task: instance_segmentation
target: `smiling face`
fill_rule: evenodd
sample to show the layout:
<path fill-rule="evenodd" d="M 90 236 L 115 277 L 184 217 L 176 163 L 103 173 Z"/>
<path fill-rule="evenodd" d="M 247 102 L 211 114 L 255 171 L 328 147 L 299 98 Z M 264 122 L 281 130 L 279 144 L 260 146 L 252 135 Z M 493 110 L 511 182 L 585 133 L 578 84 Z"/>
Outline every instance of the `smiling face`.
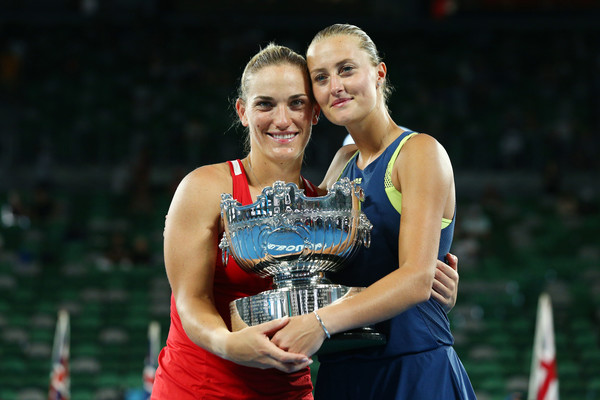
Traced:
<path fill-rule="evenodd" d="M 312 125 L 317 122 L 317 116 L 316 107 L 311 100 L 310 93 L 310 84 L 305 72 L 298 66 L 285 63 L 264 67 L 252 73 L 247 79 L 246 94 L 245 99 L 238 99 L 236 107 L 241 124 L 249 129 L 251 152 L 259 153 L 273 161 L 283 162 L 301 159 L 305 148 L 310 138 Z"/>
<path fill-rule="evenodd" d="M 366 52 L 360 48 L 359 41 L 356 37 L 348 35 L 336 35 L 321 39 L 312 43 L 307 52 L 307 59 L 314 96 L 326 117 L 333 123 L 339 125 L 348 125 L 355 121 L 364 119 L 376 108 L 385 103 L 378 89 L 378 84 L 382 82 L 385 77 L 385 66 L 382 62 L 375 66 Z"/>

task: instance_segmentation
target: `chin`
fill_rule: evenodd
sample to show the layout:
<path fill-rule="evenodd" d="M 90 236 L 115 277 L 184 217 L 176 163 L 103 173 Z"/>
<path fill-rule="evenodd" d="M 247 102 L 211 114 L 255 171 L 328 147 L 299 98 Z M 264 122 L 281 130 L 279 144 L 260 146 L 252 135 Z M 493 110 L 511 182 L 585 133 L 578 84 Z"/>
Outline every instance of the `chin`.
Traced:
<path fill-rule="evenodd" d="M 352 121 L 353 119 L 351 113 L 349 110 L 343 109 L 345 110 L 333 110 L 333 111 L 329 113 L 329 115 L 325 114 L 326 118 L 332 123 L 336 125 L 345 125 Z"/>
<path fill-rule="evenodd" d="M 288 161 L 292 161 L 302 156 L 302 152 L 296 149 L 280 149 L 280 151 L 275 151 L 273 155 L 275 159 L 276 158 L 283 162 Z"/>
<path fill-rule="evenodd" d="M 335 117 L 331 116 L 333 117 L 327 117 L 328 120 L 335 125 L 342 126 L 344 126 L 349 125 L 352 120 L 352 118 L 348 117 L 340 117 L 342 116 Z"/>

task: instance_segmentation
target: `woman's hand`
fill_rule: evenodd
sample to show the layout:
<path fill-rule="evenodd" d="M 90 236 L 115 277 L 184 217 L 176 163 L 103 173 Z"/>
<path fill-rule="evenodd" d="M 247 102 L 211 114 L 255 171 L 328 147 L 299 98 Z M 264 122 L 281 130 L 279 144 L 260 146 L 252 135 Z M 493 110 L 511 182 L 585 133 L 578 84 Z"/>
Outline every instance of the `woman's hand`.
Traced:
<path fill-rule="evenodd" d="M 303 354 L 309 357 L 318 351 L 326 337 L 325 333 L 316 317 L 313 313 L 309 313 L 291 318 L 288 324 L 274 335 L 271 341 L 281 349 L 289 352 Z"/>
<path fill-rule="evenodd" d="M 275 368 L 283 372 L 291 373 L 303 369 L 312 363 L 312 360 L 302 354 L 294 354 L 278 347 L 271 341 L 271 337 L 290 322 L 290 318 L 282 318 L 258 325 L 242 329 L 242 330 L 230 333 L 226 341 L 226 358 L 238 364 L 262 369 Z"/>
<path fill-rule="evenodd" d="M 459 275 L 457 271 L 458 267 L 458 258 L 449 252 L 446 256 L 449 264 L 446 264 L 438 260 L 432 289 L 431 296 L 441 304 L 447 312 L 451 310 L 456 303 L 458 289 Z"/>

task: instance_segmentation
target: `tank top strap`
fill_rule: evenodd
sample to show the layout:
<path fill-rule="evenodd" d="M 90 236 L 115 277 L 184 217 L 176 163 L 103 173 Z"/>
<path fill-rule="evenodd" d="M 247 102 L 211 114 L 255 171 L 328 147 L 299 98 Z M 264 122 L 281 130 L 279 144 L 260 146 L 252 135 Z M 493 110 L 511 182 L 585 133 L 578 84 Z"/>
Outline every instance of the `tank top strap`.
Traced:
<path fill-rule="evenodd" d="M 339 181 L 342 177 L 342 176 L 347 169 L 351 162 L 353 162 L 360 152 L 359 150 L 356 150 L 353 154 L 348 160 L 340 172 L 336 180 L 337 181 Z"/>
<path fill-rule="evenodd" d="M 249 188 L 248 183 L 247 177 L 241 160 L 237 159 L 236 160 L 226 161 L 229 165 L 232 178 L 233 187 L 232 192 L 233 198 L 239 202 L 243 205 L 247 205 L 252 203 L 252 199 Z"/>
<path fill-rule="evenodd" d="M 387 195 L 390 202 L 400 215 L 401 213 L 402 195 L 396 188 L 393 184 L 391 179 L 392 171 L 394 163 L 397 158 L 400 151 L 408 139 L 419 133 L 415 132 L 411 132 L 401 139 L 401 140 L 391 157 L 389 161 L 385 172 L 384 179 L 384 183 L 385 191 Z M 453 219 L 442 218 L 442 229 L 444 229 L 452 223 Z"/>
<path fill-rule="evenodd" d="M 385 185 L 386 191 L 389 186 L 393 187 L 392 179 L 391 178 L 393 166 L 396 160 L 401 149 L 404 145 L 408 139 L 418 134 L 417 132 L 411 132 L 402 138 L 400 142 L 391 157 L 387 165 L 384 178 Z"/>
<path fill-rule="evenodd" d="M 301 175 L 301 179 L 303 183 L 305 192 L 305 195 L 309 197 L 314 197 L 318 196 L 318 191 L 314 184 L 313 184 Z"/>

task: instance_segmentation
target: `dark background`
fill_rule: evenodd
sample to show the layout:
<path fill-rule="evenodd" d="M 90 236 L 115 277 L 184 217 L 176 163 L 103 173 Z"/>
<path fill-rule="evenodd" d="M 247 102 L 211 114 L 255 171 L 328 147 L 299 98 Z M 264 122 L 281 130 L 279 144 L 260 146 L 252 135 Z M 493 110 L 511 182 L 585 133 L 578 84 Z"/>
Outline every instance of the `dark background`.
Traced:
<path fill-rule="evenodd" d="M 480 399 L 518 398 L 527 391 L 537 299 L 542 290 L 551 293 L 554 306 L 561 399 L 600 399 L 600 264 L 598 195 L 600 104 L 600 8 L 598 1 L 525 1 L 311 0 L 302 2 L 264 1 L 51 1 L 15 1 L 0 4 L 0 341 L 0 399 L 44 398 L 57 309 L 70 310 L 72 329 L 72 399 L 122 398 L 141 385 L 141 371 L 147 348 L 146 331 L 149 321 L 160 321 L 163 342 L 168 330 L 169 289 L 162 262 L 162 227 L 172 193 L 182 176 L 197 166 L 242 157 L 243 131 L 236 125 L 232 106 L 242 70 L 251 56 L 271 41 L 288 46 L 303 54 L 314 33 L 331 23 L 346 22 L 361 26 L 375 41 L 387 65 L 394 92 L 389 106 L 396 123 L 433 135 L 444 145 L 453 163 L 458 192 L 457 228 L 453 250 L 460 258 L 461 283 L 458 304 L 450 314 L 458 350 Z M 305 160 L 304 175 L 318 183 L 346 133 L 322 119 L 314 129 Z"/>

